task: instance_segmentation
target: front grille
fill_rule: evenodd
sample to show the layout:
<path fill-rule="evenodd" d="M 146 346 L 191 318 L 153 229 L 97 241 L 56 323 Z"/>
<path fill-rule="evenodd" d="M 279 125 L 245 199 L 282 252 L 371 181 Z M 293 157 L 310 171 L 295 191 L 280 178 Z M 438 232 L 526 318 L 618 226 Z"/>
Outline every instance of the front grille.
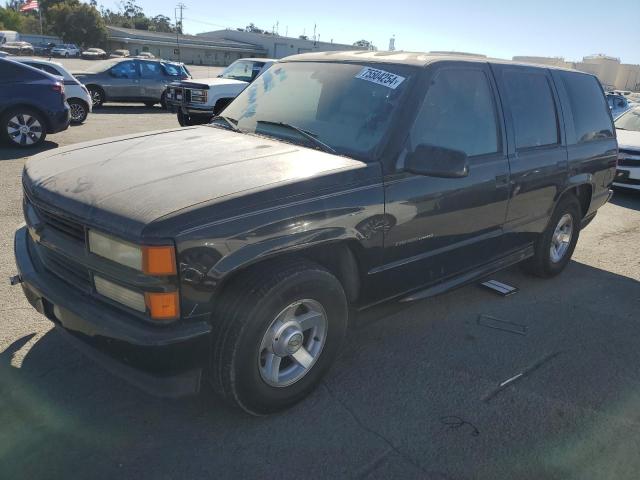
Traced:
<path fill-rule="evenodd" d="M 45 225 L 74 239 L 82 243 L 85 243 L 85 230 L 83 225 L 75 221 L 52 212 L 34 203 L 27 193 L 25 188 L 24 195 L 25 201 L 28 202 L 36 213 L 38 217 Z"/>
<path fill-rule="evenodd" d="M 618 164 L 620 166 L 640 166 L 640 150 L 623 149 L 619 149 Z"/>
<path fill-rule="evenodd" d="M 71 259 L 43 246 L 39 246 L 38 249 L 42 263 L 46 270 L 73 286 L 87 293 L 92 292 L 91 280 L 91 276 L 87 268 Z"/>
<path fill-rule="evenodd" d="M 75 239 L 84 243 L 85 239 L 84 227 L 78 223 L 34 206 L 35 209 L 38 215 L 46 225 Z"/>

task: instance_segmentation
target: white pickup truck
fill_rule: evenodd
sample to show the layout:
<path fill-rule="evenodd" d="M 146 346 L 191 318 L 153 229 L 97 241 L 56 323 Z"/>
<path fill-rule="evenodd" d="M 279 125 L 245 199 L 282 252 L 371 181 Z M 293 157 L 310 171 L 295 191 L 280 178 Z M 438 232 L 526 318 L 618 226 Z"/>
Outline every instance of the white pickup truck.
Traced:
<path fill-rule="evenodd" d="M 274 63 L 275 59 L 259 58 L 245 58 L 234 62 L 225 69 L 218 77 L 205 79 L 185 80 L 171 83 L 166 90 L 166 103 L 169 110 L 177 113 L 178 122 L 183 126 L 187 126 L 208 123 L 213 116 L 219 113 L 245 88 Z"/>

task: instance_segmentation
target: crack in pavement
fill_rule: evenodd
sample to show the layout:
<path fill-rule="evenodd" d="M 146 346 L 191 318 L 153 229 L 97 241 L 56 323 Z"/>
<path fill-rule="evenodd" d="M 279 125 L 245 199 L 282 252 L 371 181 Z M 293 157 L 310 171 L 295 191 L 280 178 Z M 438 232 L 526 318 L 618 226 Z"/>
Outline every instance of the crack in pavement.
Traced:
<path fill-rule="evenodd" d="M 389 447 L 391 451 L 395 453 L 425 474 L 434 474 L 434 472 L 430 472 L 424 469 L 415 459 L 403 452 L 388 439 L 383 435 L 375 430 L 367 426 L 351 408 L 334 393 L 324 380 L 322 384 L 328 392 L 330 397 L 334 400 L 349 414 L 359 427 L 380 439 Z M 385 458 L 383 458 L 374 463 L 374 468 L 381 461 Z M 371 470 L 363 472 L 366 476 Z M 388 450 L 386 456 L 390 453 Z"/>

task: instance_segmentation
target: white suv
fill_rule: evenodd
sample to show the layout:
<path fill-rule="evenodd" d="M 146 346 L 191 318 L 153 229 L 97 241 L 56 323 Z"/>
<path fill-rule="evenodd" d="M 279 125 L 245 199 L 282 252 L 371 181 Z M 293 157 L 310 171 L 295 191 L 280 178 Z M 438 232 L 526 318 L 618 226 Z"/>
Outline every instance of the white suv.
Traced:
<path fill-rule="evenodd" d="M 81 54 L 81 50 L 74 44 L 63 44 L 52 48 L 51 52 L 52 56 L 69 57 L 79 57 Z"/>
<path fill-rule="evenodd" d="M 71 123 L 76 124 L 83 123 L 92 109 L 92 104 L 90 95 L 86 87 L 81 83 L 59 63 L 40 59 L 26 58 L 20 58 L 16 57 L 15 61 L 22 63 L 41 70 L 56 76 L 62 77 L 65 86 L 65 90 L 67 101 L 70 107 Z"/>

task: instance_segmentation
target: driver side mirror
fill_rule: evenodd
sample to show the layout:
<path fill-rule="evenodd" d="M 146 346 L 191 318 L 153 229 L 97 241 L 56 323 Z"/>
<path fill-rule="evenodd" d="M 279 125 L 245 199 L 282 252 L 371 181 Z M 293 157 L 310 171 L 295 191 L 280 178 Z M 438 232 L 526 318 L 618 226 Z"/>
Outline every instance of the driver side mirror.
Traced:
<path fill-rule="evenodd" d="M 407 156 L 405 166 L 408 171 L 415 174 L 429 176 L 445 178 L 462 178 L 468 176 L 469 172 L 468 158 L 465 152 L 457 150 L 426 144 L 422 144 L 417 146 L 415 150 Z"/>

